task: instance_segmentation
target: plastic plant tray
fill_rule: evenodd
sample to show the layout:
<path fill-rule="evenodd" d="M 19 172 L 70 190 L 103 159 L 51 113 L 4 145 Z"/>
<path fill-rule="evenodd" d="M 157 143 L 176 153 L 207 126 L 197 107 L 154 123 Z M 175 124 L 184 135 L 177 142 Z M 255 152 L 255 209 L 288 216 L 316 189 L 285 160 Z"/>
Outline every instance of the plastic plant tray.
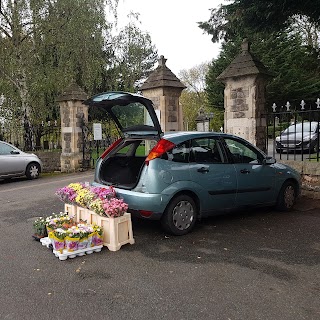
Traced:
<path fill-rule="evenodd" d="M 95 252 L 100 252 L 102 249 L 103 245 L 98 245 L 100 246 L 96 246 L 70 252 L 65 249 L 61 252 L 54 250 L 53 249 L 53 254 L 61 260 L 65 260 L 69 258 L 74 258 L 78 256 L 82 256 L 87 254 L 91 254 Z M 47 237 L 40 239 L 40 241 L 42 244 L 42 245 L 47 247 L 48 248 L 52 247 L 51 246 L 51 240 Z"/>

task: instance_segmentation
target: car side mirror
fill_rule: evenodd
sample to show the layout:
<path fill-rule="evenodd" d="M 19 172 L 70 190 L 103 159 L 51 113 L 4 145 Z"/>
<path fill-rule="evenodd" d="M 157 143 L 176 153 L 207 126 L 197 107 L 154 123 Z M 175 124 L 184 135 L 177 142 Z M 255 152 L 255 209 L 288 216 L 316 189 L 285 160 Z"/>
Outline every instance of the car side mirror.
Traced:
<path fill-rule="evenodd" d="M 270 165 L 276 163 L 276 159 L 272 157 L 267 157 L 263 159 L 263 164 L 266 165 Z"/>
<path fill-rule="evenodd" d="M 20 152 L 18 151 L 11 151 L 10 153 L 14 155 L 20 154 Z"/>

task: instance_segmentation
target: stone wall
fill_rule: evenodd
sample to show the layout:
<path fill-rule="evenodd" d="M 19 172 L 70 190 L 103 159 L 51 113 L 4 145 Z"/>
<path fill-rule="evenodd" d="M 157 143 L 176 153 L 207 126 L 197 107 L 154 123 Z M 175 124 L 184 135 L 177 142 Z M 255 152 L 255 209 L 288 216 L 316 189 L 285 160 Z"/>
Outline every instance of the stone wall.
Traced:
<path fill-rule="evenodd" d="M 43 170 L 42 172 L 46 173 L 58 171 L 60 172 L 61 170 L 61 162 L 60 160 L 61 152 L 50 152 L 40 151 L 38 152 L 34 152 L 40 159 L 42 161 L 43 165 Z"/>
<path fill-rule="evenodd" d="M 287 164 L 296 170 L 301 174 L 302 181 L 302 194 L 310 198 L 320 199 L 320 162 L 303 161 L 287 160 L 278 160 L 279 163 Z"/>

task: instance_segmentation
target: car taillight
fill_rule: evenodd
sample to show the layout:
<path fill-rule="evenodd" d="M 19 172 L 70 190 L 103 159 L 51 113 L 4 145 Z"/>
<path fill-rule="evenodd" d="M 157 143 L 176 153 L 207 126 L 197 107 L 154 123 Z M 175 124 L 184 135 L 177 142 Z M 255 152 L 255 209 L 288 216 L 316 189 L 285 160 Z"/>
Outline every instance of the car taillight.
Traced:
<path fill-rule="evenodd" d="M 101 156 L 102 159 L 109 153 L 117 146 L 119 145 L 122 140 L 122 138 L 121 138 L 117 140 L 114 143 L 106 149 Z"/>
<path fill-rule="evenodd" d="M 175 144 L 167 140 L 163 139 L 161 139 L 150 152 L 145 161 L 146 165 L 148 165 L 150 160 L 161 157 L 164 153 L 172 149 L 175 145 Z"/>
<path fill-rule="evenodd" d="M 149 217 L 154 213 L 151 211 L 143 210 L 139 210 L 139 214 L 140 212 L 141 216 L 145 217 Z"/>

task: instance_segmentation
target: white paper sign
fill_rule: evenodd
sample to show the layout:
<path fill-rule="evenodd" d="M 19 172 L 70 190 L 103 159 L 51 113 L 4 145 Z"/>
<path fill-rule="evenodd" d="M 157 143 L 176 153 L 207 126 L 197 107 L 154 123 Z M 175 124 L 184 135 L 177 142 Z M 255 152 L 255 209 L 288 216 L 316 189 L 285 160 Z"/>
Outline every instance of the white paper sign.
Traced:
<path fill-rule="evenodd" d="M 102 140 L 102 128 L 101 123 L 93 123 L 93 130 L 94 136 L 94 140 Z"/>

